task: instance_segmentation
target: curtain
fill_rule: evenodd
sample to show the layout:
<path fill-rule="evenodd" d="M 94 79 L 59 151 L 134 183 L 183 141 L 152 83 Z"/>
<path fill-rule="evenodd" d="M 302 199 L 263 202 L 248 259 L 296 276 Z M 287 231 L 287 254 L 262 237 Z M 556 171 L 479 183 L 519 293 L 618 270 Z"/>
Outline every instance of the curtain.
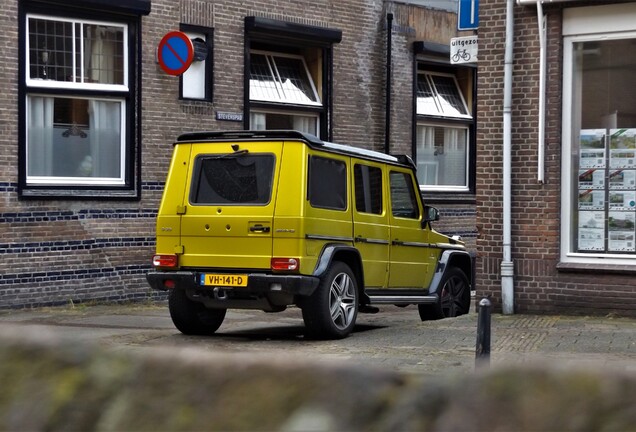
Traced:
<path fill-rule="evenodd" d="M 250 129 L 255 130 L 266 130 L 266 115 L 263 113 L 251 112 L 250 115 Z"/>
<path fill-rule="evenodd" d="M 49 176 L 53 175 L 53 160 L 54 156 L 53 147 L 53 120 L 54 98 L 37 96 L 28 96 L 28 103 L 27 157 L 28 161 L 27 176 Z"/>
<path fill-rule="evenodd" d="M 423 185 L 438 185 L 438 157 L 435 153 L 435 127 L 429 126 L 417 126 L 417 140 L 416 144 L 417 148 L 417 175 L 419 183 Z"/>
<path fill-rule="evenodd" d="M 120 178 L 122 175 L 121 170 L 122 150 L 121 104 L 118 102 L 99 100 L 89 100 L 89 130 L 90 154 L 87 158 L 84 165 L 90 167 L 90 171 L 84 174 L 85 176 L 96 177 Z"/>
<path fill-rule="evenodd" d="M 316 119 L 311 117 L 297 116 L 293 116 L 293 129 L 302 132 L 309 133 L 313 135 L 317 135 L 316 126 Z"/>
<path fill-rule="evenodd" d="M 464 130 L 451 128 L 445 128 L 444 133 L 444 150 L 441 174 L 442 178 L 442 184 L 450 186 L 466 186 L 466 134 Z"/>
<path fill-rule="evenodd" d="M 115 79 L 114 75 L 115 65 L 116 41 L 108 38 L 109 30 L 102 26 L 90 25 L 85 25 L 86 36 L 85 40 L 86 52 L 85 60 L 88 64 L 86 66 L 87 79 L 91 82 L 106 84 L 115 84 Z"/>

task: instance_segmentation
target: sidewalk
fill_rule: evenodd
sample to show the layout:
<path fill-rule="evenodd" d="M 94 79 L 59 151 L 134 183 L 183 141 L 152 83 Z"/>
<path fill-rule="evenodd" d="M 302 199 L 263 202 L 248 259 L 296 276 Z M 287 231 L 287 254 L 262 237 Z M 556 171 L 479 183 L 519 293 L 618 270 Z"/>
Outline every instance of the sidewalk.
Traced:
<path fill-rule="evenodd" d="M 311 359 L 316 358 L 339 361 L 352 359 L 361 364 L 415 373 L 434 374 L 445 372 L 469 372 L 474 370 L 477 320 L 476 312 L 453 319 L 420 322 L 416 307 L 398 308 L 389 305 L 374 315 L 360 314 L 355 332 L 348 338 L 337 341 L 311 341 L 303 339 L 304 329 L 299 309 L 291 308 L 281 313 L 266 314 L 260 311 L 246 311 L 230 310 L 216 337 L 200 338 L 182 336 L 173 326 L 166 304 L 128 304 L 122 305 L 71 306 L 25 310 L 0 310 L 0 334 L 19 334 L 20 329 L 32 329 L 51 332 L 61 338 L 97 343 L 116 349 L 140 349 L 148 347 L 193 347 L 216 352 L 248 352 L 257 355 L 296 355 Z M 636 320 L 628 318 L 515 315 L 493 314 L 491 318 L 491 344 L 490 365 L 494 367 L 510 364 L 541 362 L 560 367 L 612 368 L 636 372 Z"/>

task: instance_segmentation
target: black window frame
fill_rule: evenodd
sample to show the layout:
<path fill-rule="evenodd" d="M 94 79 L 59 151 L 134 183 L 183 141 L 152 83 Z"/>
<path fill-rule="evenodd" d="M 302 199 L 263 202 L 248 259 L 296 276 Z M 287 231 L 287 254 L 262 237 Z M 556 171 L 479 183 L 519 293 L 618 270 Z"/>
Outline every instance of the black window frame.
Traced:
<path fill-rule="evenodd" d="M 123 1 L 89 0 L 80 8 L 71 0 L 46 1 L 42 0 L 20 0 L 18 6 L 19 59 L 18 64 L 18 119 L 19 123 L 18 144 L 18 194 L 20 199 L 96 199 L 139 200 L 141 196 L 141 26 L 141 16 L 150 13 L 150 1 L 140 0 Z M 27 105 L 26 100 L 29 94 L 66 97 L 89 98 L 93 97 L 116 98 L 125 100 L 126 113 L 124 118 L 126 163 L 123 174 L 124 181 L 122 185 L 40 184 L 27 184 Z M 26 71 L 27 57 L 26 47 L 28 38 L 26 21 L 29 14 L 36 14 L 52 18 L 85 20 L 118 23 L 127 26 L 128 77 L 128 92 L 119 91 L 36 87 L 27 87 L 27 75 Z"/>
<path fill-rule="evenodd" d="M 214 90 L 214 28 L 202 26 L 181 23 L 179 29 L 181 31 L 201 34 L 205 36 L 205 40 L 204 41 L 207 47 L 207 56 L 205 66 L 205 82 L 204 97 L 202 98 L 183 97 L 183 74 L 179 78 L 179 99 L 185 101 L 198 101 L 213 102 Z"/>
<path fill-rule="evenodd" d="M 288 111 L 291 116 L 295 113 L 299 115 L 314 113 L 318 115 L 318 129 L 317 134 L 321 139 L 331 141 L 333 134 L 333 105 L 333 45 L 340 42 L 342 38 L 342 30 L 333 29 L 301 24 L 262 17 L 248 16 L 245 19 L 244 60 L 244 110 L 243 125 L 245 130 L 250 129 L 250 115 L 252 108 L 256 111 Z M 249 84 L 251 67 L 251 49 L 260 49 L 264 48 L 272 52 L 288 53 L 300 49 L 315 49 L 320 51 L 322 59 L 322 87 L 318 92 L 322 98 L 322 106 L 297 106 L 250 100 Z"/>
<path fill-rule="evenodd" d="M 412 77 L 413 86 L 412 111 L 413 119 L 411 132 L 412 136 L 412 158 L 417 163 L 417 128 L 419 124 L 426 123 L 436 126 L 459 127 L 466 127 L 468 134 L 467 150 L 468 154 L 467 190 L 456 190 L 440 188 L 436 190 L 428 190 L 425 185 L 420 185 L 420 193 L 425 196 L 428 203 L 476 203 L 476 188 L 477 114 L 477 67 L 471 64 L 463 65 L 450 65 L 450 45 L 424 41 L 416 41 L 413 45 L 413 56 L 414 54 Z M 460 72 L 470 77 L 472 88 L 471 94 L 467 94 L 460 88 L 468 106 L 472 119 L 456 117 L 447 117 L 418 115 L 417 110 L 418 76 L 422 71 L 453 75 L 457 77 Z"/>

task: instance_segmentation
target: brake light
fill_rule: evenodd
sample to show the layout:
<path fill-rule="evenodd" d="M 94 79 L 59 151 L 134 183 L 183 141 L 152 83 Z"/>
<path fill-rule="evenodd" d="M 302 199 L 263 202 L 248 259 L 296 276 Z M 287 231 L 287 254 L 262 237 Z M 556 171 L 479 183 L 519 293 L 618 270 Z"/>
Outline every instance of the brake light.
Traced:
<path fill-rule="evenodd" d="M 172 268 L 177 267 L 178 259 L 177 255 L 154 255 L 152 260 L 153 266 L 158 267 L 167 267 Z"/>
<path fill-rule="evenodd" d="M 274 271 L 295 271 L 299 269 L 299 259 L 295 258 L 271 258 L 271 269 Z"/>

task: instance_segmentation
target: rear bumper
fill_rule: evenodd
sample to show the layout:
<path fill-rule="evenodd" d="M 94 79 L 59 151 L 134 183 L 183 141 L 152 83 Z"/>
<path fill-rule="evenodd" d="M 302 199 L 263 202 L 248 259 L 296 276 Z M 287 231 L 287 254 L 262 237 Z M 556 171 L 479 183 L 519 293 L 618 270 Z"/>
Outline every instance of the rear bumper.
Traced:
<path fill-rule="evenodd" d="M 281 293 L 305 296 L 311 295 L 319 284 L 319 278 L 313 276 L 293 275 L 278 275 L 259 273 L 247 273 L 248 277 L 248 286 L 235 288 L 229 287 L 219 287 L 225 290 L 236 290 L 244 293 L 255 294 Z M 174 288 L 179 289 L 213 290 L 216 287 L 210 286 L 204 286 L 199 284 L 200 276 L 203 272 L 191 271 L 152 271 L 146 274 L 146 278 L 151 288 L 158 290 L 168 290 L 165 284 L 168 279 L 174 281 Z"/>

